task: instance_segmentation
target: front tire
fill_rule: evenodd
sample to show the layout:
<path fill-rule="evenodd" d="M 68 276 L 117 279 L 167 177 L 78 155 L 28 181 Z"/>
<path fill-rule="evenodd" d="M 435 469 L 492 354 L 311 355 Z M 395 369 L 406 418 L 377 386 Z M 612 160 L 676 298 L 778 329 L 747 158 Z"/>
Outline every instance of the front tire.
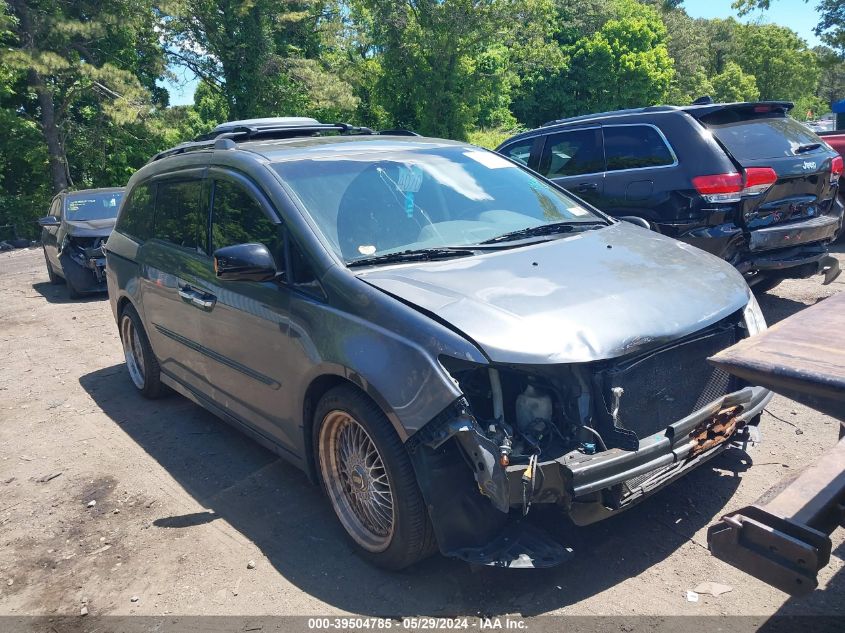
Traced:
<path fill-rule="evenodd" d="M 63 279 L 59 275 L 55 273 L 45 250 L 44 252 L 45 262 L 47 270 L 49 282 L 53 285 L 57 285 L 61 283 Z"/>
<path fill-rule="evenodd" d="M 131 305 L 127 305 L 121 313 L 119 329 L 127 368 L 131 380 L 140 393 L 147 398 L 154 399 L 161 397 L 165 392 L 165 388 L 160 379 L 160 367 L 151 347 L 140 318 L 135 309 Z"/>
<path fill-rule="evenodd" d="M 317 465 L 323 486 L 337 517 L 359 553 L 375 565 L 390 570 L 402 569 L 430 555 L 435 550 L 436 544 L 424 501 L 420 492 L 408 454 L 385 415 L 378 406 L 354 387 L 344 385 L 332 389 L 321 398 L 315 410 L 315 444 Z"/>

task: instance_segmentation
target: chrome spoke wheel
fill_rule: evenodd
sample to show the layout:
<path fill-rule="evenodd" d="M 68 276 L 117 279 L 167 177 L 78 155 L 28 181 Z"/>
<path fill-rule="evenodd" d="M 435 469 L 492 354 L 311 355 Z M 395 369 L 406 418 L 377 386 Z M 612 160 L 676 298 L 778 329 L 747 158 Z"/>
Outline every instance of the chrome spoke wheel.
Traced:
<path fill-rule="evenodd" d="M 121 336 L 126 364 L 130 377 L 137 388 L 143 390 L 145 383 L 145 371 L 144 358 L 139 334 L 132 320 L 128 315 L 124 315 L 122 319 L 121 328 Z"/>
<path fill-rule="evenodd" d="M 349 413 L 334 409 L 326 415 L 320 428 L 319 441 L 320 468 L 333 508 L 347 531 L 360 546 L 371 552 L 382 552 L 389 546 L 394 532 L 395 518 L 393 502 L 393 493 L 387 471 L 377 448 L 367 431 Z"/>

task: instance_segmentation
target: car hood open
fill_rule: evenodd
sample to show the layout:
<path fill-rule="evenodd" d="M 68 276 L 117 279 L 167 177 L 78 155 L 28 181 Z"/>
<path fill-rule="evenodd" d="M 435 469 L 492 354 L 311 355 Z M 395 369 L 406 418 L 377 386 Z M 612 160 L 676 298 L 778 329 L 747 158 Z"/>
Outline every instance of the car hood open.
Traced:
<path fill-rule="evenodd" d="M 493 362 L 529 364 L 585 362 L 618 357 L 688 335 L 742 309 L 748 300 L 749 290 L 741 275 L 725 262 L 699 249 L 624 222 L 528 246 L 448 260 L 369 268 L 356 273 L 362 280 L 450 324 L 479 346 Z"/>
<path fill-rule="evenodd" d="M 107 219 L 87 220 L 66 220 L 65 223 L 68 235 L 79 237 L 106 237 L 110 235 L 116 223 L 116 218 L 105 218 Z"/>

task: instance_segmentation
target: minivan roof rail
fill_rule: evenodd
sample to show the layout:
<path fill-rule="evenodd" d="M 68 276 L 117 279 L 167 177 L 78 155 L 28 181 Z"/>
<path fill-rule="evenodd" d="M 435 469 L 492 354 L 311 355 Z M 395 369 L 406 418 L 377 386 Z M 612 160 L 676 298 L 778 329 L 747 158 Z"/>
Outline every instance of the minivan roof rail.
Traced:
<path fill-rule="evenodd" d="M 218 138 L 229 138 L 240 141 L 250 140 L 257 138 L 288 138 L 300 136 L 310 136 L 325 132 L 338 132 L 342 134 L 374 134 L 375 132 L 369 128 L 356 126 L 343 122 L 329 124 L 304 122 L 289 122 L 282 120 L 278 122 L 271 122 L 260 124 L 253 124 L 249 122 L 236 122 L 220 125 L 209 133 L 195 138 L 196 141 L 210 140 Z"/>
<path fill-rule="evenodd" d="M 336 132 L 342 135 L 371 135 L 420 136 L 415 132 L 405 129 L 393 129 L 381 131 L 375 131 L 370 128 L 341 122 L 329 124 L 321 123 L 315 119 L 303 117 L 276 117 L 272 118 L 240 120 L 220 124 L 210 132 L 197 137 L 192 141 L 182 143 L 174 147 L 158 153 L 151 158 L 149 162 L 153 162 L 169 156 L 195 151 L 214 149 L 234 149 L 239 142 L 260 139 L 264 140 L 293 138 L 303 136 L 314 136 L 327 132 Z"/>

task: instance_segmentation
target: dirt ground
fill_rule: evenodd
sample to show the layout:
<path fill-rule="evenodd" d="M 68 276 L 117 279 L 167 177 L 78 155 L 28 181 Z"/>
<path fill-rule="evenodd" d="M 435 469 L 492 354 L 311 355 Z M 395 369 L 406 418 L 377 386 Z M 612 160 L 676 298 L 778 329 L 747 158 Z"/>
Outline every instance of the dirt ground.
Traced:
<path fill-rule="evenodd" d="M 384 573 L 364 563 L 351 551 L 325 499 L 303 474 L 189 401 L 175 395 L 160 401 L 145 401 L 136 393 L 125 370 L 115 324 L 106 298 L 69 301 L 66 287 L 49 285 L 41 250 L 0 253 L 0 615 L 79 615 L 84 600 L 90 614 L 363 615 L 635 615 L 817 614 L 845 616 L 844 531 L 835 534 L 832 564 L 821 573 L 820 589 L 810 596 L 795 600 L 709 556 L 705 528 L 721 513 L 753 502 L 776 481 L 810 463 L 836 442 L 838 423 L 782 397 L 774 398 L 762 420 L 763 443 L 745 453 L 729 451 L 625 514 L 589 528 L 574 528 L 552 513 L 533 513 L 536 521 L 577 553 L 569 565 L 535 572 L 476 568 L 437 556 L 401 573 Z M 786 282 L 760 300 L 770 324 L 845 288 L 845 277 L 825 288 L 819 278 Z M 705 580 L 731 585 L 731 592 L 689 603 L 686 592 Z"/>

